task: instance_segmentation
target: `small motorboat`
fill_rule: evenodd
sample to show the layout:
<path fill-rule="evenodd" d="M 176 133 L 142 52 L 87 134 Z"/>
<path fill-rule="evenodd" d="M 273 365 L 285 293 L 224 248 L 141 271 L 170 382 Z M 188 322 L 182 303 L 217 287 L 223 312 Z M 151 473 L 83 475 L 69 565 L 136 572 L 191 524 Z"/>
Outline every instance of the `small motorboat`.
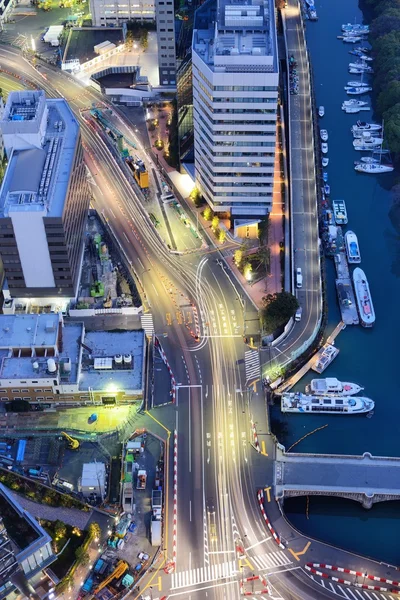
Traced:
<path fill-rule="evenodd" d="M 327 167 L 329 163 L 329 158 L 327 157 L 323 157 L 322 160 L 322 165 L 323 167 Z"/>
<path fill-rule="evenodd" d="M 354 135 L 358 134 L 362 134 L 365 131 L 380 131 L 382 128 L 382 126 L 378 124 L 370 123 L 358 120 L 356 124 L 352 126 L 351 130 L 353 134 Z"/>
<path fill-rule="evenodd" d="M 363 106 L 361 107 L 342 107 L 343 110 L 348 114 L 356 114 L 360 112 L 361 111 L 368 111 L 372 109 L 368 106 Z"/>
<path fill-rule="evenodd" d="M 345 86 L 345 89 L 348 95 L 360 95 L 368 93 L 372 91 L 372 87 L 363 86 L 359 87 L 353 87 Z"/>
<path fill-rule="evenodd" d="M 366 47 L 359 47 L 357 48 L 356 49 L 356 50 L 361 51 L 363 53 L 368 53 L 372 50 L 370 48 Z"/>
<path fill-rule="evenodd" d="M 324 106 L 319 106 L 318 111 L 318 116 L 322 118 L 324 116 L 325 112 Z"/>
<path fill-rule="evenodd" d="M 338 39 L 342 39 L 343 42 L 348 43 L 352 43 L 354 44 L 360 42 L 362 38 L 360 37 L 350 37 L 338 36 Z"/>
<path fill-rule="evenodd" d="M 328 180 L 328 174 L 327 172 L 323 172 L 323 180 L 326 184 Z"/>
<path fill-rule="evenodd" d="M 322 141 L 325 142 L 328 140 L 328 131 L 325 129 L 321 129 L 320 132 L 320 136 Z"/>
<path fill-rule="evenodd" d="M 355 99 L 350 99 L 352 100 L 347 100 L 342 103 L 342 107 L 359 107 L 366 106 L 368 102 Z"/>
<path fill-rule="evenodd" d="M 372 157 L 363 157 L 359 160 L 361 160 L 361 162 L 368 164 L 375 164 L 379 163 L 379 160 Z"/>
<path fill-rule="evenodd" d="M 359 81 L 348 81 L 347 84 L 348 87 L 370 87 L 368 83 L 366 83 Z M 346 87 L 345 88 L 346 90 Z"/>
<path fill-rule="evenodd" d="M 330 188 L 329 184 L 325 183 L 323 190 L 326 196 L 329 196 L 330 194 Z"/>
<path fill-rule="evenodd" d="M 392 172 L 394 169 L 393 165 L 389 164 L 377 164 L 373 163 L 373 164 L 360 163 L 354 167 L 355 170 L 362 173 L 374 174 L 378 174 L 383 173 Z"/>
<path fill-rule="evenodd" d="M 321 150 L 323 154 L 327 154 L 328 152 L 328 144 L 325 142 L 324 141 L 321 145 Z"/>

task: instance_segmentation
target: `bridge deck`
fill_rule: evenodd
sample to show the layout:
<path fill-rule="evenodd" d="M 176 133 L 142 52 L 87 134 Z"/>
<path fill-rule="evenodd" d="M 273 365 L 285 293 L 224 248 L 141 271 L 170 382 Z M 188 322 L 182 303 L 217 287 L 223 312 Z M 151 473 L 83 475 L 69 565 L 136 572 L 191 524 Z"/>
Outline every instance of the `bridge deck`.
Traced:
<path fill-rule="evenodd" d="M 394 496 L 400 496 L 400 458 L 374 457 L 367 453 L 362 456 L 288 454 L 278 448 L 275 470 L 275 477 L 276 493 L 279 498 L 285 495 L 297 495 L 311 493 L 341 494 L 346 495 L 356 494 Z"/>

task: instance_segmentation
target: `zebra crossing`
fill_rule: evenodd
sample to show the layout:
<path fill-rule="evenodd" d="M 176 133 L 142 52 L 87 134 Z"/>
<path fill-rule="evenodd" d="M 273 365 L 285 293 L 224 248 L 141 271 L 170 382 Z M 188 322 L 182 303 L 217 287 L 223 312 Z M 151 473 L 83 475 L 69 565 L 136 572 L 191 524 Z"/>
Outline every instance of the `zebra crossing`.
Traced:
<path fill-rule="evenodd" d="M 272 569 L 281 567 L 286 566 L 293 562 L 282 552 L 277 551 L 273 551 L 262 555 L 252 556 L 251 560 L 257 567 L 260 571 Z"/>
<path fill-rule="evenodd" d="M 154 333 L 155 329 L 154 328 L 153 317 L 151 313 L 146 313 L 142 315 L 141 316 L 141 323 L 142 327 L 146 334 L 146 335 L 151 337 Z"/>
<path fill-rule="evenodd" d="M 205 583 L 220 580 L 224 578 L 229 578 L 236 577 L 238 573 L 236 561 L 231 561 L 223 563 L 210 565 L 180 572 L 173 573 L 171 576 L 171 589 L 177 589 L 192 586 L 201 583 Z"/>
<path fill-rule="evenodd" d="M 246 381 L 254 380 L 260 378 L 261 374 L 260 363 L 260 358 L 258 350 L 250 350 L 245 352 L 245 363 Z"/>

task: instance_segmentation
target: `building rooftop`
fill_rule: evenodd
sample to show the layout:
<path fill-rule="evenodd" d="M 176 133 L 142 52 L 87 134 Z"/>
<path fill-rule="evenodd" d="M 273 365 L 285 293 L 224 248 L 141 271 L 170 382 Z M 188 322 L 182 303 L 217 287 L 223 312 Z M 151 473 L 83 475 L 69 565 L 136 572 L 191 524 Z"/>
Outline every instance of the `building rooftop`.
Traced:
<path fill-rule="evenodd" d="M 95 462 L 85 463 L 84 462 L 82 470 L 81 487 L 90 487 L 99 488 L 99 486 L 105 487 L 104 486 L 106 475 L 105 463 Z"/>
<path fill-rule="evenodd" d="M 265 72 L 277 72 L 277 57 L 275 39 L 274 6 L 270 0 L 209 0 L 200 7 L 196 13 L 193 40 L 193 49 L 210 67 L 219 72 L 238 72 L 242 71 Z"/>
<path fill-rule="evenodd" d="M 27 315 L 0 315 L 0 348 L 5 349 L 14 348 L 51 347 L 55 347 L 57 342 L 59 318 L 58 314 L 31 314 Z"/>
<path fill-rule="evenodd" d="M 141 391 L 143 384 L 143 360 L 145 345 L 145 335 L 143 330 L 137 331 L 113 331 L 109 332 L 101 331 L 86 332 L 84 345 L 91 349 L 91 357 L 89 361 L 89 353 L 85 347 L 79 383 L 79 389 L 83 391 L 92 390 L 102 390 L 112 392 L 119 390 Z M 114 360 L 112 369 L 93 369 L 93 358 L 113 358 L 117 355 L 130 355 L 132 359 L 132 366 L 116 365 Z"/>
<path fill-rule="evenodd" d="M 45 99 L 45 105 L 48 109 L 43 148 L 39 148 L 34 146 L 12 151 L 6 172 L 0 192 L 0 216 L 7 217 L 12 212 L 44 212 L 47 217 L 61 217 L 69 180 L 69 174 L 72 167 L 77 138 L 79 134 L 79 126 L 67 102 L 63 99 Z M 23 111 L 22 106 L 6 105 L 8 110 L 4 114 L 1 123 L 2 130 L 7 133 L 7 124 L 12 120 L 11 111 L 15 111 L 13 118 L 19 117 L 21 128 L 26 125 L 26 120 L 32 122 L 38 117 L 40 102 L 24 107 L 27 112 L 27 117 L 17 113 Z"/>

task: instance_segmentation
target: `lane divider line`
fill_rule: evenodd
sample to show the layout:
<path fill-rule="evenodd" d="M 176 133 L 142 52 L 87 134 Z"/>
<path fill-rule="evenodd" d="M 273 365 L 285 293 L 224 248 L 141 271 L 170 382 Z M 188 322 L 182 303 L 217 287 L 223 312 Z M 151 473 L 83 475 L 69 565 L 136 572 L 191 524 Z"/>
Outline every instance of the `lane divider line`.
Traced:
<path fill-rule="evenodd" d="M 174 405 L 176 401 L 176 386 L 177 388 L 176 380 L 175 378 L 164 351 L 158 338 L 156 336 L 155 341 L 155 345 L 158 349 L 161 357 L 169 372 L 171 380 L 171 388 L 172 386 L 171 395 L 171 400 Z"/>

